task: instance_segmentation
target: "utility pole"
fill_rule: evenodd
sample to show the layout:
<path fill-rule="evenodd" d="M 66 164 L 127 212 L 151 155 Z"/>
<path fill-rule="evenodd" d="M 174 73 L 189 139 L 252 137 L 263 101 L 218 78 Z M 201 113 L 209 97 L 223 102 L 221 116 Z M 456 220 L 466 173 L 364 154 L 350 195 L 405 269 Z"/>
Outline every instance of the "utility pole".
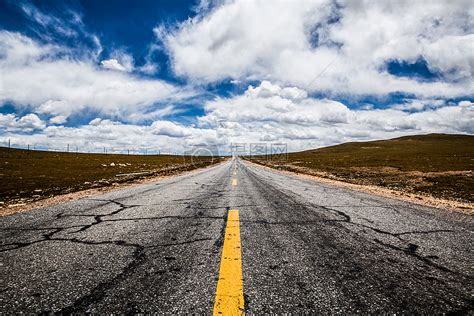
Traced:
<path fill-rule="evenodd" d="M 8 142 L 8 147 L 10 150 L 11 146 L 11 139 L 9 139 Z"/>
<path fill-rule="evenodd" d="M 69 144 L 67 144 L 67 153 L 69 153 Z"/>
<path fill-rule="evenodd" d="M 76 146 L 76 156 L 78 153 L 78 146 Z"/>

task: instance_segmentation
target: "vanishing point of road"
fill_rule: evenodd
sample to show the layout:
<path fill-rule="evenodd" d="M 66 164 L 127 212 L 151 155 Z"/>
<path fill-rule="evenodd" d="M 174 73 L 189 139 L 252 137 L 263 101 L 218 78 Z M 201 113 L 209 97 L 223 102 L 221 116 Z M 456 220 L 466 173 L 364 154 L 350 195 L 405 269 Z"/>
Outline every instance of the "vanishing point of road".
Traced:
<path fill-rule="evenodd" d="M 72 313 L 169 313 L 191 312 L 200 314 L 279 313 L 472 313 L 473 241 L 473 216 L 421 206 L 320 183 L 293 175 L 282 174 L 235 158 L 224 163 L 153 183 L 145 184 L 75 201 L 0 218 L 1 224 L 1 272 L 0 313 L 24 312 L 29 313 L 53 312 Z"/>

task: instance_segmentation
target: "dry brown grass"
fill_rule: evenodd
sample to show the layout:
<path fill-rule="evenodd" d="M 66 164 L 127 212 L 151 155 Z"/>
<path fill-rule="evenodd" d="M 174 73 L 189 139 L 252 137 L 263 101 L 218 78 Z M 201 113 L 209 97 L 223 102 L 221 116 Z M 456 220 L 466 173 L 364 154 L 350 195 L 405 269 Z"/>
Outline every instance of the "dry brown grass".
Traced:
<path fill-rule="evenodd" d="M 278 169 L 305 173 L 361 185 L 373 185 L 403 192 L 423 195 L 466 203 L 473 203 L 474 181 L 473 175 L 474 163 L 474 136 L 462 135 L 431 134 L 431 135 L 408 136 L 395 139 L 369 142 L 353 142 L 330 147 L 289 154 L 286 161 L 273 160 L 263 156 L 247 158 L 254 162 Z"/>
<path fill-rule="evenodd" d="M 16 149 L 0 148 L 0 200 L 1 206 L 30 202 L 62 194 L 134 181 L 141 178 L 173 174 L 206 166 L 219 162 L 220 158 L 202 157 L 196 157 L 182 156 L 160 155 L 126 155 L 84 154 L 20 150 Z M 120 174 L 131 174 L 127 176 L 116 176 Z"/>

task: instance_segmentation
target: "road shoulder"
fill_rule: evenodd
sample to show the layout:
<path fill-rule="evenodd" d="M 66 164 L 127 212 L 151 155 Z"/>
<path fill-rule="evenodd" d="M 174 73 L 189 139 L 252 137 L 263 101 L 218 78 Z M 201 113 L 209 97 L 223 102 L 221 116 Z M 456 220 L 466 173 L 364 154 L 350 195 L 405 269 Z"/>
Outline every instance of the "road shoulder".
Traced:
<path fill-rule="evenodd" d="M 267 166 L 261 165 L 248 160 L 243 160 L 247 163 L 276 173 L 295 176 L 306 179 L 333 186 L 340 187 L 357 191 L 376 195 L 380 196 L 431 207 L 440 208 L 469 215 L 474 215 L 474 207 L 472 204 L 437 198 L 394 190 L 376 186 L 368 185 L 355 184 L 323 177 L 311 174 L 300 172 L 296 172 L 285 170 L 281 170 Z"/>
<path fill-rule="evenodd" d="M 171 178 L 185 175 L 201 171 L 205 169 L 215 167 L 226 162 L 227 160 L 208 166 L 185 171 L 181 171 L 173 174 L 154 176 L 132 179 L 131 181 L 116 183 L 111 183 L 110 185 L 101 187 L 77 191 L 65 194 L 58 195 L 39 200 L 17 204 L 1 206 L 0 209 L 0 217 L 6 216 L 22 212 L 30 211 L 38 208 L 42 208 L 67 202 L 89 197 L 92 197 L 106 193 L 140 185 L 160 181 Z"/>

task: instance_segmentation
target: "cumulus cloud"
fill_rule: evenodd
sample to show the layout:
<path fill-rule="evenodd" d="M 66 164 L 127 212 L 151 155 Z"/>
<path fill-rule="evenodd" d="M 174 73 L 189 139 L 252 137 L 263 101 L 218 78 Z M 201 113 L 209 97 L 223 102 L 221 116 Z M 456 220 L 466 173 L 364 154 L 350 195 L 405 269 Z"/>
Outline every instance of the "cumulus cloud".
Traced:
<path fill-rule="evenodd" d="M 107 69 L 123 71 L 127 71 L 127 68 L 126 68 L 119 63 L 117 59 L 108 59 L 110 60 L 105 60 L 101 61 L 102 66 Z"/>
<path fill-rule="evenodd" d="M 49 123 L 54 124 L 63 124 L 67 121 L 67 117 L 63 115 L 60 115 L 52 117 L 49 121 Z"/>
<path fill-rule="evenodd" d="M 441 133 L 451 133 L 474 134 L 474 104 L 468 100 L 461 100 L 457 104 L 439 99 L 425 100 L 412 100 L 383 109 L 379 109 L 367 106 L 353 110 L 340 102 L 329 99 L 316 99 L 290 87 L 285 87 L 266 81 L 257 86 L 251 86 L 241 95 L 211 100 L 205 103 L 205 114 L 198 118 L 197 124 L 185 125 L 173 121 L 157 120 L 148 125 L 127 124 L 107 119 L 97 118 L 82 126 L 74 127 L 57 126 L 62 118 L 58 116 L 56 125 L 46 125 L 36 114 L 30 114 L 20 117 L 10 114 L 0 116 L 4 136 L 0 141 L 5 143 L 9 137 L 16 143 L 31 144 L 51 148 L 71 144 L 78 147 L 99 151 L 104 147 L 117 151 L 129 149 L 144 148 L 162 150 L 171 148 L 175 151 L 185 152 L 194 146 L 203 144 L 219 146 L 221 151 L 229 150 L 230 143 L 288 143 L 288 149 L 292 151 L 331 145 L 349 141 L 383 139 L 412 134 Z M 295 99 L 294 94 L 286 95 L 285 91 L 298 91 L 298 95 L 306 95 Z M 30 135 L 25 135 L 24 131 L 36 131 Z"/>
<path fill-rule="evenodd" d="M 21 117 L 17 117 L 16 115 L 12 114 L 0 114 L 0 131 L 7 132 L 32 132 L 36 130 L 41 130 L 45 128 L 46 124 L 36 115 L 31 113 Z"/>
<path fill-rule="evenodd" d="M 15 144 L 34 144 L 51 149 L 64 148 L 68 143 L 83 150 L 101 150 L 105 146 L 111 151 L 136 150 L 140 148 L 183 151 L 194 145 L 209 144 L 227 148 L 232 142 L 287 142 L 290 150 L 299 150 L 358 140 L 368 140 L 434 132 L 473 134 L 474 108 L 474 57 L 472 53 L 474 8 L 468 0 L 459 0 L 446 2 L 317 0 L 295 3 L 291 1 L 238 0 L 221 2 L 213 6 L 208 0 L 195 7 L 198 16 L 187 20 L 173 29 L 161 25 L 154 29 L 158 42 L 150 44 L 141 64 L 136 64 L 133 56 L 123 49 L 111 50 L 105 58 L 99 38 L 84 31 L 81 17 L 72 12 L 70 24 L 42 13 L 31 4 L 20 7 L 42 34 L 38 34 L 39 41 L 18 33 L 0 30 L 0 104 L 11 103 L 21 114 L 0 114 L 0 141 L 5 143 L 10 137 Z M 186 112 L 185 105 L 174 104 L 196 96 L 198 89 L 209 83 L 220 83 L 224 80 L 242 86 L 248 82 L 256 82 L 239 95 L 209 99 L 205 93 L 192 100 L 194 104 L 203 102 L 204 115 L 169 122 L 162 118 Z M 169 53 L 173 72 L 198 88 L 178 87 L 165 81 L 142 76 L 156 74 L 160 67 L 154 62 L 158 53 Z M 368 102 L 353 109 L 339 100 L 357 97 L 385 98 L 396 91 L 407 98 L 384 107 Z M 423 61 L 432 77 L 408 76 L 390 71 L 389 64 L 412 65 Z M 88 49 L 67 47 L 48 37 L 54 32 L 73 40 L 88 38 Z M 85 125 L 72 127 L 62 126 L 75 121 L 70 117 L 85 114 L 98 116 Z"/>
<path fill-rule="evenodd" d="M 67 56 L 68 48 L 55 45 L 43 45 L 21 34 L 4 31 L 0 31 L 0 99 L 0 103 L 10 102 L 19 107 L 28 107 L 34 112 L 67 117 L 73 114 L 89 109 L 102 114 L 121 118 L 127 121 L 127 116 L 133 113 L 142 112 L 154 107 L 161 102 L 167 103 L 191 96 L 191 91 L 178 88 L 161 80 L 143 79 L 138 78 L 125 72 L 101 70 L 88 60 L 77 60 Z M 109 61 L 102 63 L 118 70 L 127 70 L 127 66 Z"/>
<path fill-rule="evenodd" d="M 51 150 L 65 150 L 68 144 L 82 151 L 102 152 L 105 146 L 110 153 L 125 153 L 129 150 L 133 152 L 143 152 L 146 148 L 149 153 L 156 152 L 178 152 L 182 153 L 199 144 L 212 144 L 223 146 L 227 144 L 218 139 L 216 130 L 184 126 L 177 123 L 166 121 L 158 121 L 149 125 L 126 124 L 112 120 L 98 118 L 91 120 L 88 124 L 76 127 L 69 127 L 52 125 L 48 126 L 34 114 L 29 114 L 19 118 L 13 114 L 0 115 L 0 131 L 3 137 L 0 137 L 0 144 L 6 145 L 10 139 L 14 147 L 25 147 L 29 144 L 37 148 Z"/>
<path fill-rule="evenodd" d="M 171 137 L 184 137 L 192 135 L 188 128 L 181 126 L 169 121 L 156 121 L 151 125 L 152 129 L 152 133 L 156 135 L 163 135 Z"/>
<path fill-rule="evenodd" d="M 284 98 L 291 99 L 302 99 L 306 98 L 308 94 L 305 90 L 299 89 L 295 87 L 289 87 L 281 88 L 278 84 L 273 84 L 266 80 L 265 80 L 260 83 L 260 85 L 256 87 L 250 86 L 249 87 L 245 94 L 252 97 L 260 98 L 271 97 L 277 95 Z"/>
<path fill-rule="evenodd" d="M 282 95 L 282 91 L 293 88 L 289 87 L 284 88 L 267 81 L 256 87 L 250 86 L 243 95 L 226 98 L 220 98 L 207 102 L 205 106 L 206 115 L 199 118 L 200 126 L 217 129 L 218 135 L 230 142 L 287 142 L 292 150 L 298 150 L 335 144 L 347 141 L 389 138 L 410 134 L 422 134 L 435 132 L 472 134 L 474 130 L 472 123 L 474 119 L 474 104 L 468 101 L 461 101 L 457 105 L 440 99 L 424 100 L 408 100 L 403 104 L 397 104 L 385 109 L 377 109 L 369 106 L 353 110 L 340 102 L 328 99 L 317 99 L 306 96 L 296 99 L 289 96 Z"/>
<path fill-rule="evenodd" d="M 289 1 L 255 1 L 237 0 L 220 5 L 182 23 L 177 30 L 165 33 L 162 26 L 155 31 L 171 55 L 173 68 L 177 74 L 193 79 L 214 82 L 229 78 L 236 80 L 244 79 L 265 79 L 314 91 L 355 94 L 385 94 L 395 92 L 412 93 L 423 97 L 468 95 L 473 93 L 474 56 L 472 52 L 473 32 L 473 7 L 469 0 L 459 0 L 446 2 L 432 1 L 334 1 L 326 0 L 293 2 Z M 421 58 L 425 59 L 431 72 L 438 73 L 442 79 L 435 82 L 425 82 L 410 78 L 395 76 L 387 72 L 385 65 L 390 61 L 396 60 L 414 63 Z"/>
<path fill-rule="evenodd" d="M 134 61 L 133 57 L 129 54 L 128 54 L 121 50 L 117 50 L 110 54 L 111 59 L 101 61 L 101 65 L 105 68 L 108 69 L 121 71 L 130 72 L 134 69 Z"/>
<path fill-rule="evenodd" d="M 417 99 L 413 100 L 408 100 L 408 102 L 393 105 L 392 108 L 400 110 L 415 111 L 419 111 L 431 108 L 436 108 L 441 107 L 446 105 L 446 101 L 442 99 Z"/>

